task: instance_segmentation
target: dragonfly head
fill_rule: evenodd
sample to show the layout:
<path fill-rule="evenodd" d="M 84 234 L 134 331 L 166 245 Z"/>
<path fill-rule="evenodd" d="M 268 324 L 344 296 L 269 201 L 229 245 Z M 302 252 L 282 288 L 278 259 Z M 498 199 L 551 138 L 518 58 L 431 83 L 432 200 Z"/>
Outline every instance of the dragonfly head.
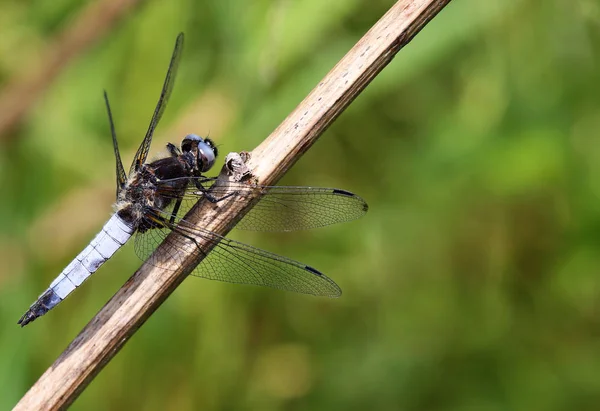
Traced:
<path fill-rule="evenodd" d="M 217 149 L 212 140 L 208 139 L 209 138 L 204 139 L 194 134 L 188 134 L 183 140 L 181 144 L 181 149 L 183 153 L 192 153 L 195 157 L 197 162 L 197 166 L 200 172 L 206 172 L 211 169 L 215 162 L 218 153 Z"/>

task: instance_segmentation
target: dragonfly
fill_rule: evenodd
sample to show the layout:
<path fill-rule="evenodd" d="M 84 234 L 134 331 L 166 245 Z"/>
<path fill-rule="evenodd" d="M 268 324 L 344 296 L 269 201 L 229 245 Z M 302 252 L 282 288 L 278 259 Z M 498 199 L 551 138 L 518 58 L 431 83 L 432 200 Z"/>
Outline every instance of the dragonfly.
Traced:
<path fill-rule="evenodd" d="M 167 156 L 147 163 L 153 135 L 162 116 L 172 91 L 183 48 L 184 36 L 181 32 L 177 37 L 161 93 L 144 138 L 135 155 L 128 173 L 124 169 L 120 156 L 112 113 L 106 91 L 104 95 L 116 162 L 116 200 L 112 216 L 84 250 L 80 252 L 20 318 L 18 324 L 24 326 L 45 314 L 60 303 L 106 262 L 133 236 L 135 253 L 142 259 L 157 266 L 172 270 L 172 264 L 181 254 L 177 252 L 189 245 L 191 240 L 206 258 L 193 269 L 192 276 L 234 283 L 264 286 L 318 296 L 337 297 L 341 295 L 341 289 L 335 282 L 313 267 L 225 237 L 191 223 L 186 215 L 201 198 L 217 204 L 225 200 L 234 201 L 252 196 L 261 198 L 240 221 L 235 228 L 260 231 L 292 231 L 319 227 L 360 218 L 368 209 L 367 203 L 360 197 L 343 189 L 294 186 L 263 186 L 242 181 L 232 182 L 222 186 L 216 184 L 217 178 L 204 176 L 215 164 L 219 151 L 211 139 L 188 133 L 178 147 L 171 143 L 167 144 Z M 203 239 L 214 245 L 210 252 L 201 248 L 193 238 Z M 161 242 L 166 255 L 158 257 L 153 252 Z M 168 236 L 173 231 L 180 235 Z"/>

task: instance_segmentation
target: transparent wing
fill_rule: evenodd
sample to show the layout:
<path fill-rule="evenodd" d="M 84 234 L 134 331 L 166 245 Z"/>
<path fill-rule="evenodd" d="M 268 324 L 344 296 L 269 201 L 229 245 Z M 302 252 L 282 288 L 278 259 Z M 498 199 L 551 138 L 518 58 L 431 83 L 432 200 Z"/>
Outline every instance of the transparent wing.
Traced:
<path fill-rule="evenodd" d="M 159 100 L 156 107 L 144 139 L 137 151 L 130 169 L 130 173 L 137 170 L 145 163 L 151 144 L 154 131 L 162 116 L 173 88 L 176 75 L 181 57 L 184 40 L 184 34 L 180 32 L 177 37 L 174 49 Z"/>
<path fill-rule="evenodd" d="M 151 253 L 159 243 L 165 241 L 163 248 L 167 254 L 167 259 L 182 264 L 183 251 L 196 244 L 198 255 L 206 254 L 191 237 L 200 237 L 216 244 L 214 248 L 194 270 L 192 275 L 213 280 L 270 287 L 295 292 L 320 296 L 338 297 L 342 292 L 335 282 L 314 268 L 301 263 L 221 236 L 215 233 L 197 227 L 182 219 L 177 219 L 176 223 L 170 223 L 172 204 L 167 211 L 152 210 L 147 214 L 150 222 L 164 227 L 150 229 L 145 232 L 137 232 L 135 240 L 135 251 L 140 258 L 147 259 L 151 264 L 168 269 L 163 263 L 165 256 L 158 256 Z M 180 235 L 167 237 L 171 230 L 175 231 Z"/>
<path fill-rule="evenodd" d="M 104 95 L 105 103 L 107 110 L 112 138 L 116 163 L 116 174 L 117 190 L 116 188 L 117 199 L 120 192 L 125 186 L 127 177 L 122 163 L 119 151 L 115 128 L 111 110 L 110 107 L 108 96 L 106 91 L 104 91 Z"/>
<path fill-rule="evenodd" d="M 310 229 L 353 220 L 358 218 L 365 214 L 368 209 L 367 203 L 360 197 L 350 192 L 340 189 L 297 186 L 267 186 L 251 185 L 243 183 L 228 183 L 228 187 L 210 187 L 215 179 L 205 179 L 200 181 L 208 188 L 208 193 L 218 201 L 224 198 L 230 199 L 243 198 L 258 192 L 263 193 L 263 197 L 246 215 L 235 227 L 239 229 L 261 231 L 292 231 Z M 184 202 L 189 204 L 188 210 L 198 198 L 205 194 L 190 180 L 187 190 L 183 197 Z M 164 196 L 170 196 L 169 187 L 164 188 Z M 176 198 L 179 193 L 173 192 L 172 197 Z"/>

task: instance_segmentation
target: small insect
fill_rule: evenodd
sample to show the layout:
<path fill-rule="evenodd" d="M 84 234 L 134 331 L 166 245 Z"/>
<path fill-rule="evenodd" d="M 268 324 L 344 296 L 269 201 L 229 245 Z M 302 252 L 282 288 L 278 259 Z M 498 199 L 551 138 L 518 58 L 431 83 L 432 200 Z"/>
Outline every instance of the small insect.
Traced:
<path fill-rule="evenodd" d="M 190 244 L 184 242 L 195 236 L 217 244 L 191 274 L 200 277 L 228 282 L 266 286 L 296 292 L 321 296 L 338 297 L 342 292 L 335 282 L 314 268 L 290 259 L 226 238 L 188 222 L 184 216 L 201 197 L 215 204 L 225 199 L 231 201 L 261 192 L 261 199 L 236 226 L 241 229 L 267 231 L 290 231 L 319 227 L 355 219 L 366 213 L 368 207 L 365 201 L 357 195 L 341 189 L 305 187 L 263 186 L 231 181 L 225 188 L 214 185 L 216 179 L 204 176 L 215 164 L 219 152 L 212 140 L 191 133 L 184 137 L 179 148 L 169 143 L 167 147 L 169 156 L 146 164 L 153 134 L 161 118 L 172 90 L 183 47 L 184 36 L 181 32 L 177 38 L 162 91 L 147 131 L 127 175 L 121 161 L 108 96 L 104 93 L 116 160 L 116 195 L 115 212 L 92 241 L 63 271 L 20 319 L 17 324 L 24 326 L 46 313 L 63 300 L 89 277 L 135 234 L 135 252 L 141 259 L 146 260 L 160 243 L 167 241 L 165 249 L 173 252 L 166 257 L 176 259 L 176 251 Z M 181 235 L 166 238 L 172 230 Z M 160 266 L 157 258 L 149 261 Z"/>

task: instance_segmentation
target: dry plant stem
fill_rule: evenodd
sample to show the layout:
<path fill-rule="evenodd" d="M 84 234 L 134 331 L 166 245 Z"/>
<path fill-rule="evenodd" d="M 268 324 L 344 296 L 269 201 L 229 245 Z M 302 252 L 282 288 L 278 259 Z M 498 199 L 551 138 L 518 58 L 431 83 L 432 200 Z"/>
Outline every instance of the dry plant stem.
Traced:
<path fill-rule="evenodd" d="M 331 71 L 308 96 L 264 142 L 253 151 L 249 164 L 254 175 L 261 184 L 274 184 L 314 142 L 333 121 L 416 33 L 442 9 L 450 0 L 400 0 L 392 7 Z M 69 405 L 122 346 L 183 280 L 195 266 L 200 259 L 191 243 L 189 249 L 181 251 L 182 266 L 166 271 L 145 263 L 88 324 L 59 358 L 41 377 L 16 406 L 17 410 L 34 409 L 57 409 Z M 253 199 L 217 205 L 201 201 L 191 212 L 196 219 L 191 222 L 225 235 L 251 205 Z M 201 246 L 212 247 L 198 239 Z M 161 245 L 155 253 L 163 253 Z"/>
<path fill-rule="evenodd" d="M 0 95 L 0 138 L 8 138 L 10 130 L 14 128 L 43 94 L 47 88 L 73 59 L 101 37 L 109 32 L 110 28 L 133 7 L 141 2 L 141 0 L 98 0 L 88 5 L 58 37 L 45 47 L 45 51 L 34 64 L 30 64 L 22 75 L 16 77 L 4 87 Z"/>

